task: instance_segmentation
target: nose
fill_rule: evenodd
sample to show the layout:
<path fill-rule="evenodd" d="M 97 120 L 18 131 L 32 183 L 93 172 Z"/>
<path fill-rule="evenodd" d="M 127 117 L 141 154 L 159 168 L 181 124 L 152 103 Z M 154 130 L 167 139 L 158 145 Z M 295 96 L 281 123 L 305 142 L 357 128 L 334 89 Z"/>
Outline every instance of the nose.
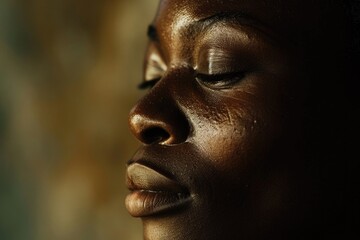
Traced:
<path fill-rule="evenodd" d="M 165 86 L 161 86 L 160 82 L 150 90 L 132 109 L 129 116 L 129 122 L 130 128 L 135 137 L 143 143 L 148 145 L 153 144 L 171 145 L 185 142 L 189 136 L 190 128 L 189 123 L 178 101 L 176 101 L 176 91 L 173 91 Z"/>

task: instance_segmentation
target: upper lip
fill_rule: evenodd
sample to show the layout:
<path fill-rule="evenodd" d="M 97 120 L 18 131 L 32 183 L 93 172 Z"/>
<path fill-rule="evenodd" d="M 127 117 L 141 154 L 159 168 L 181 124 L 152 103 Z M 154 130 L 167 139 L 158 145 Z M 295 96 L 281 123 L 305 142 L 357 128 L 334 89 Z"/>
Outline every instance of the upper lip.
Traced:
<path fill-rule="evenodd" d="M 180 145 L 170 147 L 161 145 L 156 145 L 144 146 L 138 149 L 134 156 L 127 163 L 127 178 L 126 176 L 127 187 L 132 191 L 141 190 L 166 191 L 168 192 L 179 191 L 183 192 L 190 191 L 192 187 L 192 183 L 187 176 L 188 168 L 187 169 L 189 159 L 193 157 L 187 156 L 188 150 L 188 146 Z"/>
<path fill-rule="evenodd" d="M 165 174 L 153 169 L 153 167 L 149 167 L 142 163 L 134 162 L 129 165 L 127 169 L 127 174 L 126 183 L 129 190 L 134 191 L 143 191 L 160 192 L 183 193 L 187 191 L 185 187 L 182 186 L 177 182 L 173 180 Z"/>

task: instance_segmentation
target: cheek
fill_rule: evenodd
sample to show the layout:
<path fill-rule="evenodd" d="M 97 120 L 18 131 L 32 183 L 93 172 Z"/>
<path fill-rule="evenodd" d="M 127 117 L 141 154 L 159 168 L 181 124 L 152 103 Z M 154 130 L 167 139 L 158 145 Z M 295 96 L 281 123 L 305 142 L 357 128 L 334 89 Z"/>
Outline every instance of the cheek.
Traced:
<path fill-rule="evenodd" d="M 266 110 L 258 101 L 252 101 L 238 100 L 234 103 L 233 98 L 226 102 L 223 98 L 218 104 L 208 104 L 201 107 L 202 111 L 197 110 L 197 115 L 192 117 L 194 134 L 192 140 L 197 146 L 206 160 L 210 164 L 223 171 L 232 172 L 235 168 L 237 173 L 246 169 L 250 162 L 255 161 L 254 158 L 260 156 L 259 152 L 263 151 L 267 144 L 271 139 L 274 125 L 267 125 L 266 122 L 274 122 L 269 119 L 273 117 L 269 114 L 266 114 Z"/>

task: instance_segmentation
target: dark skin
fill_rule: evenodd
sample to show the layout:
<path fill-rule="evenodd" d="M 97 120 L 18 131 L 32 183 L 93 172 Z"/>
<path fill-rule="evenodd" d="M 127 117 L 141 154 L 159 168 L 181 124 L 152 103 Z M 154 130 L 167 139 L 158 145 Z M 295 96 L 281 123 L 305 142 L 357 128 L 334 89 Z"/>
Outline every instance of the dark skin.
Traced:
<path fill-rule="evenodd" d="M 162 0 L 157 15 L 148 32 L 150 40 L 145 60 L 143 87 L 151 88 L 130 112 L 130 129 L 143 144 L 129 164 L 127 186 L 132 192 L 125 202 L 131 215 L 142 218 L 144 226 L 144 238 L 152 240 L 169 239 L 311 239 L 342 232 L 341 222 L 341 188 L 342 170 L 336 167 L 336 172 L 330 165 L 341 150 L 338 144 L 330 154 L 322 150 L 333 146 L 325 129 L 331 125 L 333 130 L 342 118 L 333 115 L 330 119 L 328 109 L 317 110 L 322 100 L 331 89 L 332 84 L 344 76 L 343 47 L 347 41 L 342 14 L 333 15 L 338 6 L 327 1 L 273 0 L 266 1 L 250 0 L 225 1 L 185 0 Z M 338 99 L 343 94 L 338 87 L 336 91 Z M 331 107 L 342 106 L 340 100 Z M 333 182 L 334 173 L 340 178 Z"/>

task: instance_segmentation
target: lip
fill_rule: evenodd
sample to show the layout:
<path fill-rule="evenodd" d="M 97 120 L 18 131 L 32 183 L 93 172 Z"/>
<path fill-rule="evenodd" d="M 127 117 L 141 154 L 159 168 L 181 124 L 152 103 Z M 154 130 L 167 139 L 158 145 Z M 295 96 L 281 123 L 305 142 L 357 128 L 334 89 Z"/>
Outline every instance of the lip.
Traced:
<path fill-rule="evenodd" d="M 127 188 L 131 191 L 127 196 L 125 200 L 125 204 L 128 211 L 133 217 L 144 217 L 152 215 L 155 215 L 176 210 L 185 207 L 191 200 L 188 190 L 175 181 L 150 167 L 137 163 L 133 163 L 128 166 L 126 180 Z"/>

